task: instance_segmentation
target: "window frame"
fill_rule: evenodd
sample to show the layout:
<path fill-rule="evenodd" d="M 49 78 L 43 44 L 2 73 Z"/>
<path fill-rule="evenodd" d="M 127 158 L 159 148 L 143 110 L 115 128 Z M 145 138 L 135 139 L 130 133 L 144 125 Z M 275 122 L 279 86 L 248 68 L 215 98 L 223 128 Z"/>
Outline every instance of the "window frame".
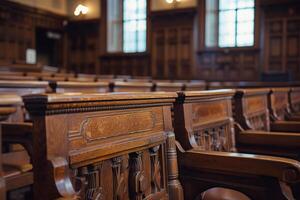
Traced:
<path fill-rule="evenodd" d="M 198 52 L 208 51 L 217 52 L 230 51 L 251 50 L 259 50 L 259 45 L 260 41 L 259 40 L 260 38 L 258 33 L 259 33 L 260 24 L 256 22 L 259 22 L 260 4 L 260 0 L 254 0 L 254 37 L 253 35 L 254 42 L 252 46 L 242 46 L 224 47 L 220 47 L 219 44 L 219 0 L 217 0 L 217 9 L 215 10 L 216 20 L 216 26 L 215 24 L 216 32 L 215 37 L 217 46 L 207 47 L 206 44 L 206 0 L 205 0 L 200 4 L 198 6 L 198 10 L 202 11 L 202 17 L 201 15 L 199 16 L 203 19 L 199 21 L 199 27 L 205 31 L 200 32 L 200 38 L 204 39 L 200 41 L 199 48 Z M 235 38 L 237 33 L 238 32 L 235 32 Z M 237 20 L 235 20 L 235 23 L 237 23 Z M 236 37 L 235 40 L 237 39 Z"/>
<path fill-rule="evenodd" d="M 135 52 L 125 52 L 124 49 L 124 14 L 123 16 L 124 10 L 124 0 L 119 0 L 122 1 L 120 8 L 122 18 L 121 19 L 121 33 L 122 37 L 121 38 L 122 49 L 121 51 L 109 52 L 108 49 L 108 35 L 107 37 L 108 31 L 108 13 L 107 4 L 109 0 L 102 0 L 102 8 L 103 20 L 104 22 L 102 26 L 101 26 L 103 31 L 104 28 L 104 35 L 101 31 L 102 34 L 101 39 L 102 44 L 104 44 L 101 50 L 102 54 L 117 55 L 145 55 L 149 53 L 149 30 L 150 24 L 149 26 L 150 21 L 149 17 L 150 9 L 150 0 L 146 0 L 146 46 L 145 51 L 141 52 L 133 51 Z"/>

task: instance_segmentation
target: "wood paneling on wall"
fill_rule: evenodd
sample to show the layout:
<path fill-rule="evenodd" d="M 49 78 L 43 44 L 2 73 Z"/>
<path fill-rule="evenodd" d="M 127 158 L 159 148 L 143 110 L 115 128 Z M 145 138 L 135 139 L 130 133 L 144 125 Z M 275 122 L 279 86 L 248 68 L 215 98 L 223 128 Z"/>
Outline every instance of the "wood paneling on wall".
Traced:
<path fill-rule="evenodd" d="M 99 68 L 99 61 L 98 57 L 99 55 L 99 51 L 100 39 L 99 41 L 100 19 L 94 19 L 96 20 L 73 21 L 69 22 L 67 27 L 68 43 L 67 58 L 68 62 L 67 67 L 68 65 L 68 70 L 72 70 L 79 73 L 96 73 Z"/>
<path fill-rule="evenodd" d="M 62 30 L 65 17 L 59 15 L 25 6 L 7 1 L 1 1 L 0 6 L 0 62 L 6 62 L 11 63 L 12 61 L 25 62 L 26 58 L 26 49 L 31 48 L 35 49 L 36 35 L 36 28 L 41 27 L 49 29 Z"/>
<path fill-rule="evenodd" d="M 167 11 L 159 11 L 151 13 L 151 62 L 152 76 L 158 78 L 174 79 L 183 78 L 192 78 L 194 69 L 194 47 L 195 41 L 193 36 L 194 28 L 194 21 L 196 14 L 196 9 L 182 9 L 171 12 Z"/>
<path fill-rule="evenodd" d="M 111 74 L 124 75 L 143 76 L 147 76 L 150 74 L 149 69 L 149 56 L 147 53 L 131 54 L 116 53 L 114 54 L 106 54 L 101 56 L 100 61 L 101 61 L 100 74 Z"/>
<path fill-rule="evenodd" d="M 10 1 L 28 6 L 39 9 L 47 10 L 48 11 L 62 15 L 67 15 L 67 0 L 8 0 Z M 1 0 L 3 1 L 5 0 Z"/>
<path fill-rule="evenodd" d="M 264 39 L 263 57 L 264 59 L 264 73 L 289 73 L 293 79 L 298 79 L 299 81 L 300 75 L 300 12 L 299 14 L 300 6 L 300 2 L 292 4 L 279 4 L 273 5 L 263 6 L 264 18 L 264 33 L 263 31 Z"/>
<path fill-rule="evenodd" d="M 258 70 L 259 62 L 259 51 L 255 49 L 241 49 L 235 50 L 230 50 L 226 49 L 222 50 L 208 51 L 199 51 L 197 58 L 197 70 L 198 78 L 208 80 L 229 80 L 233 81 L 238 80 L 255 80 L 259 78 L 259 68 Z"/>

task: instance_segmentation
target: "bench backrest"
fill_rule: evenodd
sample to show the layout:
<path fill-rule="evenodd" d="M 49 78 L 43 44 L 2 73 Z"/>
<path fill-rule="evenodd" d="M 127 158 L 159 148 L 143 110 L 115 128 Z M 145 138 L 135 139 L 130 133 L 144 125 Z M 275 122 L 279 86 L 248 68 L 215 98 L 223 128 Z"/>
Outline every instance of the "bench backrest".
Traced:
<path fill-rule="evenodd" d="M 187 91 L 199 91 L 204 90 L 206 89 L 206 85 L 205 81 L 190 81 L 192 82 L 184 83 L 184 90 Z"/>
<path fill-rule="evenodd" d="M 171 171 L 177 167 L 174 163 L 174 159 L 167 159 L 167 152 L 174 155 L 174 151 L 168 151 L 170 145 L 166 145 L 168 134 L 172 132 L 171 107 L 176 98 L 176 93 L 143 93 L 113 94 L 108 94 L 70 95 L 56 94 L 25 96 L 24 102 L 33 119 L 34 135 L 39 135 L 33 139 L 35 153 L 33 161 L 35 171 L 34 176 L 34 190 L 36 199 L 52 199 L 60 197 L 70 197 L 79 196 L 83 199 L 169 199 L 168 192 L 168 180 L 175 179 L 177 173 Z M 70 182 L 76 182 L 81 192 L 76 193 L 76 188 Z M 172 163 L 169 172 L 167 165 Z"/>
<path fill-rule="evenodd" d="M 284 120 L 286 116 L 287 113 L 290 112 L 289 101 L 289 94 L 290 88 L 272 88 L 270 93 L 268 102 L 270 114 L 270 119 L 273 121 L 280 120 Z"/>
<path fill-rule="evenodd" d="M 45 93 L 48 89 L 48 82 L 32 81 L 0 81 L 0 94 L 3 95 L 14 95 L 21 96 L 29 94 L 34 94 Z M 22 122 L 25 120 L 23 119 L 28 119 L 28 115 L 27 117 L 26 114 L 25 110 L 23 110 L 22 105 L 21 105 L 16 108 L 17 110 L 13 115 L 12 114 L 8 120 L 8 121 L 13 122 Z"/>
<path fill-rule="evenodd" d="M 182 91 L 184 87 L 184 83 L 180 82 L 154 82 L 155 85 L 154 88 L 155 91 L 164 91 L 173 92 Z"/>
<path fill-rule="evenodd" d="M 185 150 L 195 148 L 208 151 L 225 151 L 227 152 L 235 150 L 235 143 L 233 125 L 231 102 L 234 91 L 232 90 L 210 90 L 212 91 L 190 92 L 180 92 L 174 107 L 174 127 L 177 140 L 180 142 Z"/>
<path fill-rule="evenodd" d="M 290 106 L 292 111 L 295 112 L 300 112 L 300 87 L 293 87 L 290 92 L 289 99 Z"/>
<path fill-rule="evenodd" d="M 0 94 L 16 94 L 22 96 L 22 95 L 33 94 L 45 93 L 47 91 L 48 87 L 48 82 L 36 81 L 0 81 Z"/>
<path fill-rule="evenodd" d="M 148 92 L 152 91 L 153 85 L 152 83 L 148 82 L 130 82 L 118 81 L 114 81 L 111 85 L 111 92 Z"/>
<path fill-rule="evenodd" d="M 271 89 L 240 89 L 236 91 L 234 99 L 234 117 L 236 122 L 244 129 L 260 130 L 269 131 L 270 129 L 270 120 L 268 106 L 268 95 Z"/>
<path fill-rule="evenodd" d="M 66 82 L 61 82 L 59 81 L 57 82 L 54 81 L 49 83 L 50 88 L 51 86 L 52 92 L 59 93 L 79 92 L 82 93 L 104 93 L 109 91 L 109 82 Z"/>

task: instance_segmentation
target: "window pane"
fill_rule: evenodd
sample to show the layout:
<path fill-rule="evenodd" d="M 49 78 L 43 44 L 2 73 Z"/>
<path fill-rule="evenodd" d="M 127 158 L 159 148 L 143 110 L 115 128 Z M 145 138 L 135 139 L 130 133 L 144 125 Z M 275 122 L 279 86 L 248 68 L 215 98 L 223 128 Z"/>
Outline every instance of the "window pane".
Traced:
<path fill-rule="evenodd" d="M 228 34 L 235 35 L 235 25 L 234 21 L 233 23 L 229 22 L 231 23 L 224 23 L 220 24 L 219 29 L 219 35 L 223 35 Z"/>
<path fill-rule="evenodd" d="M 253 46 L 254 44 L 254 8 L 247 8 L 245 9 L 239 9 L 237 12 L 237 46 Z"/>
<path fill-rule="evenodd" d="M 230 10 L 226 11 L 220 11 L 219 14 L 219 46 L 222 47 L 230 47 L 235 46 L 235 31 L 236 27 L 235 18 L 235 11 L 233 10 Z"/>
<path fill-rule="evenodd" d="M 128 21 L 123 23 L 124 27 L 123 42 L 124 48 L 123 46 L 124 52 L 134 52 L 136 49 L 136 39 L 137 41 L 136 34 L 136 30 L 137 26 L 136 21 Z"/>
<path fill-rule="evenodd" d="M 220 35 L 219 38 L 219 46 L 222 47 L 234 47 L 235 45 L 235 35 L 233 34 L 226 34 L 224 35 Z"/>
<path fill-rule="evenodd" d="M 255 12 L 254 7 L 254 0 L 219 0 L 219 42 L 219 47 L 250 46 L 254 45 L 254 16 Z"/>
<path fill-rule="evenodd" d="M 237 12 L 237 19 L 239 22 L 242 21 L 254 21 L 254 9 L 252 8 L 248 9 L 239 9 Z"/>
<path fill-rule="evenodd" d="M 217 0 L 206 0 L 206 7 L 205 26 L 205 45 L 208 47 L 213 47 L 217 46 L 217 9 L 218 9 L 217 5 Z"/>
<path fill-rule="evenodd" d="M 237 26 L 237 34 L 253 34 L 254 30 L 254 26 L 253 22 L 241 22 L 243 23 L 238 23 Z"/>
<path fill-rule="evenodd" d="M 138 45 L 137 49 L 138 47 L 137 51 L 140 52 L 146 51 L 146 32 L 144 31 L 140 31 L 138 34 Z"/>
<path fill-rule="evenodd" d="M 236 0 L 219 0 L 219 9 L 221 10 L 236 9 Z"/>
<path fill-rule="evenodd" d="M 110 52 L 117 52 L 122 51 L 122 42 L 121 38 L 122 32 L 122 18 L 121 13 L 120 0 L 109 0 L 107 6 L 107 32 L 107 51 Z"/>
<path fill-rule="evenodd" d="M 137 19 L 137 1 L 135 0 L 123 0 L 124 4 L 124 11 L 123 9 L 124 15 L 124 19 L 122 20 L 132 20 Z"/>
<path fill-rule="evenodd" d="M 249 8 L 254 7 L 254 1 L 256 0 L 237 0 L 237 8 Z"/>
<path fill-rule="evenodd" d="M 124 14 L 123 25 L 124 28 L 123 33 L 123 51 L 126 52 L 141 52 L 146 50 L 146 15 L 147 11 L 146 0 L 124 0 L 124 6 L 123 10 Z"/>
<path fill-rule="evenodd" d="M 214 12 L 210 13 L 207 13 L 206 16 L 205 33 L 205 43 L 207 47 L 212 47 L 216 46 L 217 39 L 216 36 L 216 25 L 217 21 L 216 20 L 216 16 Z"/>
<path fill-rule="evenodd" d="M 254 44 L 254 34 L 248 34 L 244 35 L 237 35 L 237 46 L 253 46 Z"/>
<path fill-rule="evenodd" d="M 234 23 L 235 21 L 235 11 L 233 10 L 229 10 L 227 11 L 220 11 L 219 14 L 219 24 L 226 23 L 226 22 L 230 22 Z"/>
<path fill-rule="evenodd" d="M 206 0 L 205 5 L 206 3 L 206 12 L 210 11 L 214 11 L 217 10 L 217 0 Z"/>
<path fill-rule="evenodd" d="M 138 19 L 146 19 L 146 0 L 138 0 Z"/>

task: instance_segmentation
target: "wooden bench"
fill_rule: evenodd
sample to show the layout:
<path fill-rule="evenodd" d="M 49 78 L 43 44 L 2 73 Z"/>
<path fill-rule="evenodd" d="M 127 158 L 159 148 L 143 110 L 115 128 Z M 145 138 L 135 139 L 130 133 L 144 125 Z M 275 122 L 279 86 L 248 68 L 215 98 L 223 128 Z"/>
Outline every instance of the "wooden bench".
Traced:
<path fill-rule="evenodd" d="M 222 82 L 218 82 L 212 81 L 213 82 L 208 82 L 207 85 L 209 86 L 207 86 L 209 90 L 223 89 L 224 87 Z"/>
<path fill-rule="evenodd" d="M 2 196 L 6 196 L 6 192 L 11 193 L 7 196 L 15 195 L 14 194 L 18 193 L 18 195 L 27 195 L 27 198 L 30 198 L 30 188 L 27 187 L 33 184 L 33 176 L 30 165 L 28 165 L 29 161 L 28 154 L 24 151 L 19 151 L 17 152 L 12 152 L 0 154 L 0 195 L 1 199 L 6 199 Z M 19 108 L 22 106 L 22 100 L 19 96 L 15 95 L 4 95 L 0 94 L 0 122 L 7 121 L 14 121 L 15 119 L 14 115 L 18 115 Z M 3 126 L 1 122 L 0 127 L 0 148 L 2 143 L 2 134 Z M 13 191 L 21 188 L 23 188 L 21 192 Z M 6 188 L 3 187 L 6 185 Z"/>
<path fill-rule="evenodd" d="M 279 132 L 277 129 L 273 129 L 270 119 L 268 107 L 268 97 L 270 90 L 268 89 L 241 89 L 236 91 L 234 102 L 234 116 L 236 123 L 236 132 L 237 146 L 240 152 L 246 152 L 257 153 L 262 154 L 275 155 L 293 158 L 294 159 L 300 160 L 300 133 L 289 133 L 287 128 L 286 131 Z"/>
<path fill-rule="evenodd" d="M 97 81 L 97 78 L 95 74 L 94 75 L 92 74 L 76 74 L 75 77 L 68 77 L 68 81 L 81 82 L 93 82 Z"/>
<path fill-rule="evenodd" d="M 35 199 L 55 199 L 60 197 L 65 199 L 79 197 L 83 199 L 175 199 L 182 200 L 182 189 L 177 179 L 178 174 L 177 170 L 176 153 L 171 118 L 171 107 L 177 95 L 173 93 L 136 93 L 116 94 L 101 94 L 69 95 L 58 94 L 34 95 L 24 97 L 25 106 L 30 113 L 33 120 L 34 137 L 33 139 L 35 152 L 33 161 L 34 167 L 34 185 Z"/>
<path fill-rule="evenodd" d="M 252 199 L 258 199 L 262 200 L 273 199 L 286 199 L 285 195 L 294 195 L 299 199 L 299 187 L 298 183 L 300 179 L 300 163 L 296 160 L 280 157 L 276 157 L 264 155 L 248 154 L 241 153 L 236 150 L 236 144 L 233 120 L 232 115 L 232 98 L 234 94 L 234 90 L 223 90 L 215 91 L 192 92 L 180 92 L 174 107 L 174 128 L 180 152 L 178 156 L 180 169 L 180 180 L 183 186 L 185 193 L 185 199 L 196 199 L 203 192 L 217 186 L 226 187 L 242 192 Z M 290 193 L 290 188 L 293 194 Z"/>
<path fill-rule="evenodd" d="M 293 115 L 296 116 L 300 116 L 300 87 L 292 87 L 290 91 L 289 98 L 290 110 L 292 117 Z"/>
<path fill-rule="evenodd" d="M 65 82 L 57 81 L 59 82 L 54 81 L 50 81 L 49 84 L 49 85 L 51 88 L 53 93 L 67 93 L 72 92 L 91 93 L 101 93 L 108 92 L 109 90 L 109 82 L 73 82 L 67 81 L 69 82 Z"/>
<path fill-rule="evenodd" d="M 300 123 L 299 118 L 295 117 L 294 119 L 290 109 L 289 98 L 289 94 L 290 88 L 288 87 L 286 88 L 272 88 L 269 94 L 268 103 L 270 113 L 271 129 L 275 131 L 300 132 Z M 295 120 L 297 121 L 292 121 Z"/>
<path fill-rule="evenodd" d="M 190 82 L 184 83 L 184 87 L 183 90 L 188 91 L 199 91 L 204 90 L 206 89 L 206 85 L 205 81 L 198 81 L 194 80 L 196 81 L 192 81 Z"/>
<path fill-rule="evenodd" d="M 48 82 L 36 81 L 24 81 L 18 80 L 20 81 L 0 81 L 0 94 L 16 94 L 20 96 L 28 94 L 33 94 L 44 93 L 49 89 L 48 84 Z"/>
<path fill-rule="evenodd" d="M 48 89 L 48 82 L 26 81 L 0 81 L 0 95 L 7 96 L 14 96 L 19 99 L 20 104 L 14 106 L 13 108 L 15 111 L 9 115 L 8 119 L 3 119 L 1 128 L 2 132 L 2 141 L 4 145 L 5 152 L 3 155 L 3 161 L 5 164 L 5 176 L 7 181 L 7 185 L 6 189 L 9 193 L 9 196 L 18 195 L 30 195 L 31 191 L 30 187 L 33 181 L 33 176 L 31 170 L 32 165 L 30 163 L 30 155 L 32 155 L 32 138 L 31 140 L 32 132 L 32 125 L 25 121 L 31 121 L 27 113 L 24 108 L 23 104 L 20 100 L 22 95 L 31 94 L 45 93 Z M 6 98 L 7 103 L 14 102 L 14 99 Z M 27 151 L 17 145 L 16 144 L 22 145 Z"/>
<path fill-rule="evenodd" d="M 101 81 L 106 80 L 104 81 L 109 80 L 110 80 L 114 79 L 114 75 L 98 75 L 96 76 L 98 81 Z M 123 81 L 122 79 L 121 81 Z"/>
<path fill-rule="evenodd" d="M 154 82 L 154 91 L 166 91 L 171 92 L 182 91 L 184 87 L 184 83 L 180 82 Z"/>
<path fill-rule="evenodd" d="M 148 92 L 152 91 L 153 87 L 153 84 L 149 82 L 129 82 L 119 81 L 115 81 L 111 83 L 110 87 L 110 91 L 113 92 Z"/>

